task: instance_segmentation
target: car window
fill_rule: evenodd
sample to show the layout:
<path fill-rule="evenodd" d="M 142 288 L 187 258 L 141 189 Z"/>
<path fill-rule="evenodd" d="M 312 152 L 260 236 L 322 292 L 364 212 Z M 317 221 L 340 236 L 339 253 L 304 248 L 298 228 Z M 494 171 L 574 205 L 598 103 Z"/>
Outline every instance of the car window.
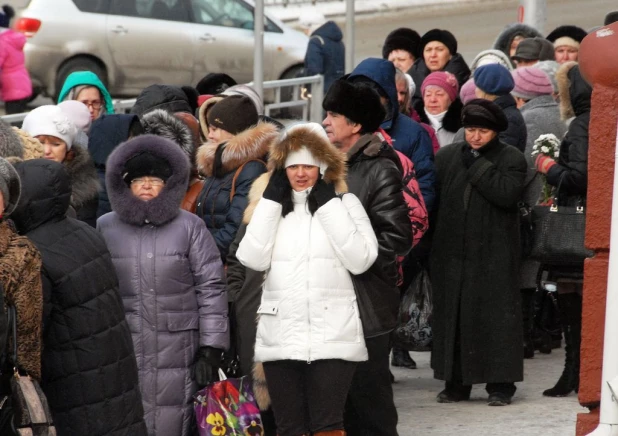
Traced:
<path fill-rule="evenodd" d="M 252 30 L 254 27 L 254 12 L 252 7 L 242 1 L 236 0 L 190 0 L 192 7 L 196 23 L 248 29 Z M 267 18 L 264 26 L 266 31 L 277 32 L 281 32 L 280 28 Z"/>
<path fill-rule="evenodd" d="M 109 0 L 73 0 L 73 2 L 79 10 L 83 12 L 100 13 L 107 13 L 109 6 Z"/>
<path fill-rule="evenodd" d="M 163 20 L 190 22 L 189 14 L 189 10 L 187 9 L 183 0 L 112 0 L 110 11 L 111 14 Z"/>

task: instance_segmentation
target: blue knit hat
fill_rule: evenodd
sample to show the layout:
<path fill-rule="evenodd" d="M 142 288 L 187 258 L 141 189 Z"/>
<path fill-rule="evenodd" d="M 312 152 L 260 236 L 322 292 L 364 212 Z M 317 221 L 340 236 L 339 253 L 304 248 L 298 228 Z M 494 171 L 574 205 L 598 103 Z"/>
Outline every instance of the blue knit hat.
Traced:
<path fill-rule="evenodd" d="M 499 64 L 489 64 L 477 68 L 474 73 L 474 80 L 476 87 L 488 94 L 501 96 L 508 94 L 514 89 L 514 81 L 512 76 L 508 69 Z"/>

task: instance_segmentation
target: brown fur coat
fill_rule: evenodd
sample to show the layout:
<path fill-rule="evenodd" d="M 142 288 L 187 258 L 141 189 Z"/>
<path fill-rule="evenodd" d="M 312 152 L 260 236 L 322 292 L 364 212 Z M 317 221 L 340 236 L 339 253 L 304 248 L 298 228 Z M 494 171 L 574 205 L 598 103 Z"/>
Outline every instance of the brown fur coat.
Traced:
<path fill-rule="evenodd" d="M 0 279 L 4 288 L 6 304 L 15 305 L 17 313 L 17 333 L 18 337 L 17 352 L 19 366 L 35 379 L 40 380 L 41 374 L 42 324 L 43 300 L 41 278 L 41 260 L 39 252 L 31 242 L 25 237 L 16 235 L 7 222 L 3 220 L 0 224 Z"/>

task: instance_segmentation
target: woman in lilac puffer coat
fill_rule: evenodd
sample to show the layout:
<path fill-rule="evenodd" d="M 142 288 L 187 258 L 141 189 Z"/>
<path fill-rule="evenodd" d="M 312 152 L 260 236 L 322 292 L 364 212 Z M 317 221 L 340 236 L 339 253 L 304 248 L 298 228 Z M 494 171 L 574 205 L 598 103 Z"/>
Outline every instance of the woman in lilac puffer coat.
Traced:
<path fill-rule="evenodd" d="M 149 435 L 172 436 L 191 436 L 194 423 L 192 397 L 198 388 L 214 380 L 222 350 L 229 348 L 228 316 L 222 264 L 217 247 L 202 219 L 179 208 L 185 194 L 190 172 L 190 163 L 184 152 L 174 143 L 158 136 L 142 135 L 118 146 L 107 160 L 106 185 L 113 212 L 99 218 L 97 226 L 107 243 L 119 280 L 119 288 L 135 348 L 145 419 Z"/>

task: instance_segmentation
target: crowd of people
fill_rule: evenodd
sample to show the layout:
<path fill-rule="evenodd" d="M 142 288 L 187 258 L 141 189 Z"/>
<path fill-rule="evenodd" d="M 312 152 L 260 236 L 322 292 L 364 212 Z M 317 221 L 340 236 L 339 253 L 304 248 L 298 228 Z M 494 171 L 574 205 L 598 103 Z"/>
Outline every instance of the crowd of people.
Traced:
<path fill-rule="evenodd" d="M 566 357 L 562 377 L 543 394 L 557 398 L 578 390 L 583 266 L 539 271 L 541 265 L 522 254 L 519 223 L 521 206 L 541 203 L 544 179 L 562 204 L 586 204 L 588 132 L 592 88 L 581 75 L 577 62 L 579 45 L 588 32 L 575 26 L 560 26 L 545 37 L 527 24 L 510 25 L 468 65 L 459 53 L 457 39 L 449 30 L 433 29 L 423 35 L 404 27 L 387 34 L 380 58 L 367 58 L 344 76 L 341 32 L 320 16 L 306 24 L 310 38 L 306 73 L 326 75 L 323 124 L 272 119 L 264 114 L 264 102 L 250 86 L 236 84 L 228 74 L 209 74 L 194 87 L 153 84 L 142 91 L 130 113 L 116 114 L 106 85 L 91 71 L 73 72 L 64 82 L 57 103 L 30 110 L 19 129 L 0 121 L 0 276 L 5 302 L 17 308 L 17 367 L 41 383 L 59 435 L 142 435 L 183 436 L 195 434 L 193 394 L 218 379 L 218 370 L 237 360 L 233 375 L 250 376 L 267 436 L 398 435 L 390 366 L 417 368 L 409 352 L 392 344 L 402 294 L 422 270 L 430 271 L 433 299 L 431 364 L 435 378 L 445 383 L 436 400 L 445 404 L 468 400 L 473 384 L 486 384 L 489 406 L 509 406 L 523 377 L 524 360 L 542 348 L 534 334 L 535 299 L 541 290 L 538 277 L 556 284 L 561 327 Z M 18 56 L 2 39 L 19 40 L 11 29 L 0 31 L 0 94 L 9 112 L 27 97 L 8 59 Z M 551 133 L 561 140 L 559 156 L 533 155 L 535 139 Z M 7 29 L 11 13 L 0 14 L 0 26 Z M 608 14 L 605 25 L 618 19 L 617 12 Z"/>

